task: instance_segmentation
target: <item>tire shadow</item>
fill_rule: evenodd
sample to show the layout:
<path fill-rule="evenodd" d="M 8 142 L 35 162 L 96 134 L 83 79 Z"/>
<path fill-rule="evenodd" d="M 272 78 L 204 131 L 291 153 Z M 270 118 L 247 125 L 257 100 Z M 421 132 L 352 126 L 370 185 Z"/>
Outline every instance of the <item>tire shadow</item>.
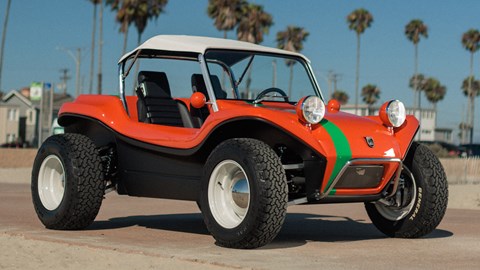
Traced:
<path fill-rule="evenodd" d="M 388 238 L 374 227 L 369 220 L 354 220 L 350 218 L 341 216 L 318 215 L 303 213 L 288 213 L 286 219 L 280 232 L 272 242 L 261 249 L 267 249 L 290 248 L 304 245 L 309 242 L 349 242 L 382 239 Z M 113 218 L 103 221 L 96 221 L 86 229 L 91 231 L 102 230 L 108 230 L 139 226 L 149 229 L 170 231 L 206 235 L 210 235 L 203 221 L 201 213 L 190 213 L 188 214 L 148 215 L 144 216 L 133 216 Z M 444 238 L 453 236 L 453 232 L 437 229 L 421 239 L 431 239 Z"/>

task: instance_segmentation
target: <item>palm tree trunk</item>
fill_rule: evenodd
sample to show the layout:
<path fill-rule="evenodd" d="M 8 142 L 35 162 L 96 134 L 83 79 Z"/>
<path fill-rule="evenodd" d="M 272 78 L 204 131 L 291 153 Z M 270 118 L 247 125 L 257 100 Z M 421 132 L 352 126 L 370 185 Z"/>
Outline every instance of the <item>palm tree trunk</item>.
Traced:
<path fill-rule="evenodd" d="M 136 93 L 135 89 L 137 88 L 138 80 L 134 80 L 133 87 L 133 95 L 136 95 Z M 139 72 L 139 63 L 137 60 L 135 67 L 135 76 L 137 76 Z M 137 46 L 139 46 L 141 42 L 141 37 L 142 33 L 140 32 L 138 32 L 137 42 Z"/>
<path fill-rule="evenodd" d="M 252 71 L 252 66 L 250 66 L 250 67 L 247 74 L 246 85 L 246 99 L 247 99 L 251 98 L 249 97 L 250 93 L 251 77 Z"/>
<path fill-rule="evenodd" d="M 361 34 L 357 33 L 357 50 L 356 69 L 355 88 L 355 114 L 358 114 L 358 106 L 359 88 L 359 76 L 360 58 L 360 35 Z"/>
<path fill-rule="evenodd" d="M 288 93 L 288 97 L 291 98 L 292 91 L 293 77 L 294 73 L 293 75 L 293 64 L 291 64 L 290 67 L 290 73 L 289 84 Z"/>
<path fill-rule="evenodd" d="M 414 72 L 415 76 L 414 81 L 414 95 L 416 102 L 415 100 L 414 109 L 414 114 L 415 116 L 415 112 L 418 108 L 419 113 L 419 117 L 418 118 L 420 127 L 421 126 L 422 116 L 422 112 L 420 102 L 421 104 L 421 96 L 420 92 L 418 88 L 418 44 L 415 44 L 415 63 Z M 421 127 L 420 130 L 418 133 L 418 140 L 421 140 Z"/>
<path fill-rule="evenodd" d="M 94 65 L 95 45 L 95 41 L 97 13 L 97 3 L 93 2 L 94 8 L 93 14 L 92 33 L 91 50 L 90 69 L 89 88 L 89 94 L 92 94 L 93 85 L 94 69 Z"/>
<path fill-rule="evenodd" d="M 473 115 L 474 111 L 474 107 L 473 100 L 474 102 L 474 97 L 472 94 L 472 88 L 473 70 L 473 66 L 474 54 L 472 51 L 470 59 L 470 73 L 468 82 L 467 97 L 467 119 L 468 129 L 470 133 L 469 136 L 469 143 L 473 143 L 473 120 L 474 116 Z"/>
<path fill-rule="evenodd" d="M 3 64 L 4 56 L 3 58 L 4 53 L 4 49 L 6 37 L 6 33 L 9 15 L 11 0 L 8 0 L 7 5 L 4 22 L 3 26 L 2 37 L 0 52 L 0 92 L 2 88 L 2 74 Z"/>
<path fill-rule="evenodd" d="M 129 27 L 127 27 L 124 33 L 124 37 L 123 46 L 122 56 L 126 54 L 127 46 L 128 29 L 128 28 Z"/>
<path fill-rule="evenodd" d="M 101 2 L 100 4 L 99 23 L 99 36 L 98 55 L 98 83 L 97 92 L 100 96 L 102 93 L 102 57 L 103 37 L 103 6 Z"/>
<path fill-rule="evenodd" d="M 418 104 L 417 92 L 418 90 L 418 45 L 416 44 L 414 44 L 414 83 L 413 87 L 414 87 L 413 91 L 414 91 L 413 110 L 413 115 L 416 116 L 416 112 Z"/>

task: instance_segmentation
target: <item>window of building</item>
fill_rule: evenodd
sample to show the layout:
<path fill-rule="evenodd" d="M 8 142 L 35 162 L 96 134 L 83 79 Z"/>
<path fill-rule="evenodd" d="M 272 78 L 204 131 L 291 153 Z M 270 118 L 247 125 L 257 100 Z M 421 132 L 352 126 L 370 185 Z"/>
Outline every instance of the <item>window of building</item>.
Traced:
<path fill-rule="evenodd" d="M 8 117 L 8 121 L 18 121 L 18 110 L 16 109 L 8 109 L 8 113 L 7 111 Z"/>
<path fill-rule="evenodd" d="M 28 109 L 26 113 L 27 118 L 26 121 L 27 125 L 34 125 L 36 120 L 36 111 L 33 109 Z"/>
<path fill-rule="evenodd" d="M 9 134 L 11 133 L 7 134 L 7 143 L 10 143 L 15 141 L 15 134 Z"/>

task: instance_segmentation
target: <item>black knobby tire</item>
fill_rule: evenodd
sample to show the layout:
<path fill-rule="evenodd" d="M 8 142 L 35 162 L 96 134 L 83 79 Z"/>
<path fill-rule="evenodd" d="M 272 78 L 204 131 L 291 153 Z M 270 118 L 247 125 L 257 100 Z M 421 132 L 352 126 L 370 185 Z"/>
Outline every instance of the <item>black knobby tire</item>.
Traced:
<path fill-rule="evenodd" d="M 231 248 L 256 248 L 266 245 L 274 239 L 282 227 L 285 218 L 288 199 L 288 191 L 285 173 L 279 158 L 273 150 L 266 144 L 258 140 L 245 138 L 229 139 L 218 145 L 210 155 L 205 165 L 201 188 L 200 205 L 207 228 L 216 240 L 218 245 Z M 249 202 L 245 216 L 240 220 L 238 225 L 231 228 L 223 226 L 216 218 L 209 203 L 209 182 L 215 180 L 210 178 L 217 165 L 228 162 L 240 165 L 248 181 L 250 191 Z"/>
<path fill-rule="evenodd" d="M 95 145 L 89 138 L 83 135 L 71 133 L 51 136 L 44 142 L 38 152 L 33 165 L 31 189 L 33 202 L 35 210 L 41 222 L 49 229 L 66 230 L 71 230 L 82 229 L 88 226 L 93 222 L 99 211 L 102 202 L 105 189 L 105 184 L 101 160 Z M 42 201 L 39 189 L 39 175 L 42 164 L 47 159 L 54 159 L 60 161 L 64 174 L 64 187 L 63 196 L 57 207 L 49 207 L 46 203 Z"/>
<path fill-rule="evenodd" d="M 426 146 L 413 142 L 403 166 L 404 166 L 410 171 L 414 179 L 416 187 L 415 201 L 412 208 L 404 218 L 395 221 L 387 219 L 378 211 L 377 206 L 373 203 L 365 203 L 367 212 L 374 225 L 382 232 L 388 236 L 400 238 L 418 238 L 426 235 L 433 231 L 439 224 L 443 218 L 446 211 L 448 200 L 448 184 L 444 170 L 439 160 Z"/>

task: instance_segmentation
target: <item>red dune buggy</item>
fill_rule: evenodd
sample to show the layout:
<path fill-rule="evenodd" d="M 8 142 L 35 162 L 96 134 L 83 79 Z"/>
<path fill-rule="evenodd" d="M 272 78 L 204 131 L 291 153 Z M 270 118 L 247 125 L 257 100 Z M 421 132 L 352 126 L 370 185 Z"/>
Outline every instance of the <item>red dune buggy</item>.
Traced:
<path fill-rule="evenodd" d="M 206 226 L 219 245 L 234 248 L 256 248 L 269 243 L 281 229 L 288 205 L 301 204 L 364 202 L 367 213 L 376 227 L 390 237 L 417 238 L 428 234 L 438 226 L 446 210 L 448 193 L 446 177 L 439 160 L 424 146 L 412 141 L 419 127 L 418 121 L 406 112 L 403 103 L 397 100 L 385 102 L 376 116 L 358 116 L 342 112 L 337 100 L 326 102 L 318 86 L 308 59 L 300 54 L 232 40 L 187 36 L 155 36 L 119 60 L 119 96 L 95 95 L 81 95 L 73 102 L 64 104 L 59 113 L 58 123 L 65 128 L 65 134 L 51 136 L 42 145 L 34 162 L 31 187 L 34 206 L 40 220 L 47 228 L 65 230 L 85 228 L 93 222 L 100 208 L 104 194 L 113 190 L 122 195 L 196 201 L 201 209 Z"/>

